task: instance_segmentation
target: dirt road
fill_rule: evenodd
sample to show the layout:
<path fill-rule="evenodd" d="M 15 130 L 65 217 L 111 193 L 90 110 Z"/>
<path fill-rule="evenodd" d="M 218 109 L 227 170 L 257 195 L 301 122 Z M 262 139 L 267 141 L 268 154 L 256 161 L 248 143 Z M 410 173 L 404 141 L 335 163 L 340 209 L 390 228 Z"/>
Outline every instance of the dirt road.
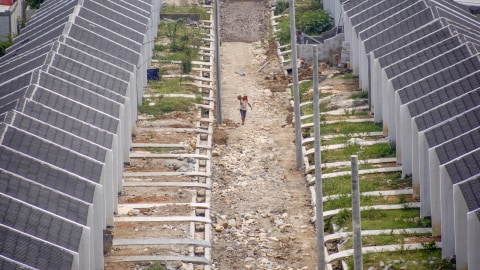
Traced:
<path fill-rule="evenodd" d="M 282 80 L 283 72 L 266 39 L 268 27 L 267 8 L 266 4 L 252 1 L 232 2 L 221 2 L 222 47 L 221 45 L 223 124 L 216 127 L 216 144 L 214 150 L 212 204 L 211 216 L 214 225 L 212 259 L 214 269 L 224 270 L 237 269 L 315 269 L 316 255 L 314 225 L 309 221 L 312 216 L 310 194 L 306 182 L 301 172 L 296 169 L 294 137 L 294 130 L 288 119 L 291 119 L 291 95 L 287 89 L 287 80 Z M 247 95 L 254 110 L 248 110 L 245 125 L 241 125 L 237 95 Z M 258 71 L 266 63 L 265 67 Z"/>

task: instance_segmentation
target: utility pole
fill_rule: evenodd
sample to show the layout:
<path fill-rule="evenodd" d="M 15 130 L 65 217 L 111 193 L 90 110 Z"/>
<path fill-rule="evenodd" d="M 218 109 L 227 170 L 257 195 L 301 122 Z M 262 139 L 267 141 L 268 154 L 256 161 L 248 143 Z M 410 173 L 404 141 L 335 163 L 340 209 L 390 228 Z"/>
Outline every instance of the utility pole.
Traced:
<path fill-rule="evenodd" d="M 316 220 L 317 242 L 317 270 L 325 270 L 325 257 L 324 234 L 323 200 L 323 187 L 321 163 L 321 150 L 320 127 L 319 93 L 318 88 L 318 58 L 317 45 L 313 45 L 313 86 L 314 98 L 313 102 L 314 110 L 314 136 L 315 158 L 315 182 L 316 204 Z"/>
<path fill-rule="evenodd" d="M 354 257 L 354 270 L 363 270 L 362 249 L 361 228 L 360 205 L 359 179 L 358 172 L 358 155 L 352 155 L 351 158 L 352 187 L 352 207 L 353 229 L 353 235 Z"/>
<path fill-rule="evenodd" d="M 220 50 L 220 29 L 219 16 L 220 18 L 219 11 L 219 0 L 214 0 L 215 6 L 215 14 L 214 18 L 215 30 L 215 51 L 216 73 L 216 101 L 217 121 L 218 125 L 223 123 L 222 107 L 221 84 L 221 73 Z"/>
<path fill-rule="evenodd" d="M 295 20 L 295 10 L 294 6 L 295 2 L 294 0 L 290 0 L 289 3 L 290 29 L 291 48 L 292 54 L 292 74 L 293 78 L 294 100 L 295 138 L 296 149 L 296 153 L 297 169 L 301 169 L 303 167 L 302 144 L 301 124 L 300 111 L 300 101 L 298 83 L 297 55 L 296 35 Z"/>

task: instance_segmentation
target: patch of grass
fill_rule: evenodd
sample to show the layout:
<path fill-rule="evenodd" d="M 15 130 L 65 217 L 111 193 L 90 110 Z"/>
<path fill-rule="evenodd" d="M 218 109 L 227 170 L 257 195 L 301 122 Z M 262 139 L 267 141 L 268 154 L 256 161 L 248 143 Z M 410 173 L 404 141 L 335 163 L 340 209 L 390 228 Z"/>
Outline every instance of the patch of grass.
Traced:
<path fill-rule="evenodd" d="M 323 203 L 323 209 L 326 211 L 330 210 L 343 208 L 347 208 L 351 207 L 352 199 L 351 197 L 345 194 L 344 194 L 338 198 L 329 200 L 324 202 Z M 360 196 L 360 205 L 365 206 L 369 206 L 381 204 L 388 204 L 387 200 L 381 196 L 372 196 L 369 195 L 365 196 Z M 389 204 L 393 204 L 396 202 L 392 202 Z"/>
<path fill-rule="evenodd" d="M 153 90 L 154 93 L 161 94 L 173 93 L 178 94 L 198 94 L 198 88 L 193 85 L 185 84 L 183 83 L 191 81 L 187 78 L 183 77 L 178 77 L 176 78 L 169 78 L 167 79 L 163 78 L 157 81 L 153 80 L 148 82 L 148 87 Z"/>
<path fill-rule="evenodd" d="M 156 98 L 148 99 L 144 99 L 142 106 L 139 107 L 139 112 L 142 113 L 154 115 L 160 115 L 171 112 L 176 111 L 183 111 L 187 112 L 194 108 L 195 103 L 196 99 L 187 98 L 179 97 L 166 97 L 162 95 Z"/>
<path fill-rule="evenodd" d="M 200 14 L 201 19 L 203 20 L 207 20 L 209 19 L 209 15 L 207 11 L 203 8 L 199 6 L 184 5 L 180 6 L 172 5 L 164 4 L 166 5 L 163 5 L 161 10 L 161 14 L 178 14 L 187 13 Z"/>
<path fill-rule="evenodd" d="M 380 210 L 371 208 L 371 209 L 362 210 L 360 215 L 361 217 L 361 224 L 362 230 L 376 230 L 395 229 L 418 228 L 425 228 L 431 226 L 430 219 L 426 218 L 419 218 L 420 213 L 419 209 L 406 209 L 384 210 Z M 351 211 L 343 209 L 340 214 L 338 214 L 332 218 L 332 222 L 342 227 L 346 227 L 346 231 L 352 231 L 352 222 Z"/>
<path fill-rule="evenodd" d="M 378 246 L 394 244 L 404 244 L 406 238 L 410 238 L 414 237 L 416 238 L 429 237 L 432 235 L 429 233 L 404 233 L 398 234 L 394 234 L 392 233 L 388 234 L 370 235 L 366 235 L 362 236 L 362 246 Z M 341 244 L 347 249 L 353 248 L 353 238 L 350 238 Z"/>
<path fill-rule="evenodd" d="M 350 171 L 352 167 L 348 166 L 334 166 L 336 167 L 322 168 L 322 173 L 330 173 L 335 172 Z M 366 164 L 359 164 L 358 166 L 359 170 L 363 170 L 376 168 L 380 167 L 378 165 Z"/>
<path fill-rule="evenodd" d="M 442 258 L 441 253 L 441 249 L 433 249 L 431 250 L 402 250 L 390 252 L 374 253 L 366 253 L 362 255 L 363 265 L 363 269 L 368 269 L 371 267 L 378 267 L 380 261 L 390 264 L 391 263 L 396 270 L 403 266 L 408 267 L 405 269 L 426 270 L 451 269 L 455 269 L 455 266 Z M 350 270 L 354 268 L 353 256 L 345 259 Z M 394 263 L 394 259 L 400 260 L 400 264 Z"/>
<path fill-rule="evenodd" d="M 376 191 L 381 190 L 387 190 L 400 189 L 404 188 L 411 187 L 411 179 L 407 179 L 401 178 L 401 172 L 391 172 L 389 173 L 381 173 L 367 174 L 359 175 L 360 192 Z M 346 194 L 351 193 L 351 175 L 345 175 L 324 179 L 323 180 L 323 190 L 324 196 L 340 194 Z"/>
<path fill-rule="evenodd" d="M 184 148 L 165 147 L 164 147 L 146 147 L 145 150 L 149 152 L 156 153 L 168 153 L 173 151 L 184 150 Z"/>
<path fill-rule="evenodd" d="M 351 99 L 364 99 L 368 98 L 368 91 L 357 91 L 353 93 L 350 96 Z"/>
<path fill-rule="evenodd" d="M 358 78 L 358 76 L 353 74 L 349 72 L 347 73 L 339 74 L 335 76 L 335 78 L 339 78 L 348 79 Z"/>
<path fill-rule="evenodd" d="M 302 106 L 301 111 L 301 115 L 310 115 L 314 114 L 314 108 L 313 103 L 309 105 Z M 329 100 L 323 100 L 325 101 L 321 101 L 319 105 L 319 112 L 326 111 L 327 106 L 332 102 Z M 314 119 L 312 116 L 311 118 L 307 119 L 304 120 L 304 123 L 313 123 Z"/>
<path fill-rule="evenodd" d="M 348 135 L 354 133 L 359 133 L 376 132 L 384 130 L 381 123 L 367 122 L 349 122 L 343 121 L 330 124 L 320 124 L 321 131 L 321 135 L 340 134 Z"/>
<path fill-rule="evenodd" d="M 157 263 L 155 263 L 150 265 L 147 267 L 143 269 L 147 270 L 167 270 L 169 269 L 165 266 Z"/>
<path fill-rule="evenodd" d="M 363 146 L 359 144 L 355 143 L 347 143 L 344 148 L 328 150 L 328 148 L 322 151 L 322 163 L 334 162 L 341 161 L 346 161 L 350 160 L 351 155 L 358 155 L 358 159 L 362 160 L 374 158 L 378 158 L 395 157 L 396 153 L 395 148 L 392 144 L 388 143 L 379 143 L 371 145 Z"/>

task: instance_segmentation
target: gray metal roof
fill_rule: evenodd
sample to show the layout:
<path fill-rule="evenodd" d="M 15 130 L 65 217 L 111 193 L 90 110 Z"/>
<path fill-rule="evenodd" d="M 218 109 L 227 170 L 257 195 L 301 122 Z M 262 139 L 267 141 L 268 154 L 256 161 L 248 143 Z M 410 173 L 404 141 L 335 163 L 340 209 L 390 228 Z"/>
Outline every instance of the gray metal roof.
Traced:
<path fill-rule="evenodd" d="M 392 81 L 395 87 L 402 87 L 402 81 L 401 76 L 407 77 L 409 72 L 416 74 L 424 72 L 429 72 L 439 70 L 444 66 L 452 65 L 449 61 L 444 61 L 444 59 L 454 61 L 455 58 L 463 57 L 467 57 L 469 50 L 464 46 L 460 46 L 466 41 L 460 36 L 454 36 L 449 38 L 446 37 L 439 42 L 420 51 L 413 53 L 400 61 L 396 62 L 396 63 L 385 68 L 385 72 L 389 78 L 399 75 L 399 77 L 395 77 Z M 406 85 L 413 83 L 415 81 L 405 81 Z M 465 51 L 463 54 L 461 50 Z"/>
<path fill-rule="evenodd" d="M 447 102 L 415 118 L 416 123 L 419 131 L 422 131 L 446 120 L 461 114 L 480 105 L 480 91 L 474 91 L 457 98 L 453 99 L 449 102 Z"/>
<path fill-rule="evenodd" d="M 106 179 L 106 175 L 122 167 L 124 134 L 132 123 L 120 123 L 137 116 L 130 116 L 130 99 L 137 87 L 142 87 L 135 79 L 138 72 L 138 65 L 147 61 L 143 58 L 145 39 L 152 26 L 152 14 L 154 5 L 158 10 L 158 4 L 151 1 L 132 0 L 126 1 L 92 0 L 46 0 L 0 60 L 0 186 L 0 269 L 70 269 L 84 263 L 74 260 L 74 256 L 85 257 L 78 254 L 80 241 L 86 241 L 84 247 L 101 244 L 101 240 L 82 236 L 84 232 L 100 234 L 103 228 L 94 228 L 93 224 L 104 224 L 105 221 L 93 222 L 92 218 L 103 219 L 114 214 L 94 209 L 114 206 L 112 202 L 104 201 L 100 195 L 110 196 L 112 191 L 102 187 L 103 181 L 109 184 L 120 179 Z M 97 263 L 103 254 L 95 254 L 91 259 Z M 109 159 L 113 153 L 114 161 Z"/>
<path fill-rule="evenodd" d="M 93 197 L 96 185 L 96 184 L 64 170 L 54 167 L 47 163 L 4 146 L 0 146 L 0 168 L 28 179 L 66 194 L 90 204 L 93 203 Z"/>
<path fill-rule="evenodd" d="M 32 100 L 24 99 L 19 100 L 15 110 L 37 119 L 50 125 L 55 126 L 65 131 L 100 145 L 111 150 L 113 148 L 114 134 L 105 130 L 103 130 L 93 125 L 75 118 L 62 112 L 53 109 Z"/>
<path fill-rule="evenodd" d="M 102 48 L 105 53 L 112 55 L 116 57 L 121 58 L 133 65 L 137 65 L 139 60 L 140 54 L 132 49 L 126 47 L 119 43 L 114 43 L 106 37 L 98 35 L 86 29 L 76 25 L 71 25 L 71 28 L 69 29 L 68 36 L 85 44 L 98 48 Z"/>
<path fill-rule="evenodd" d="M 379 2 L 369 8 L 351 18 L 352 26 L 358 34 L 364 30 L 369 28 L 374 25 L 403 10 L 408 8 L 420 0 L 400 0 L 392 1 L 387 0 Z"/>
<path fill-rule="evenodd" d="M 28 235 L 8 228 L 0 224 L 0 237 L 3 241 L 0 242 L 0 254 L 4 257 L 8 258 L 14 261 L 20 262 L 36 269 L 70 269 L 73 264 L 74 255 L 69 251 L 59 246 L 56 246 Z M 19 267 L 18 269 L 23 269 Z"/>
<path fill-rule="evenodd" d="M 441 165 L 446 163 L 459 157 L 476 149 L 480 149 L 480 128 L 478 127 L 468 132 L 461 135 L 434 148 L 436 152 L 438 158 Z"/>
<path fill-rule="evenodd" d="M 467 181 L 464 182 L 459 184 L 460 189 L 466 202 L 468 210 L 471 211 L 475 211 L 479 212 L 480 206 L 480 175 L 478 175 L 473 177 Z"/>
<path fill-rule="evenodd" d="M 374 57 L 378 59 L 383 56 L 388 54 L 411 43 L 428 36 L 433 33 L 445 27 L 449 24 L 447 24 L 446 20 L 441 19 L 437 19 L 432 22 L 428 24 L 422 26 L 412 31 L 407 34 L 392 40 L 387 41 L 387 43 L 378 47 L 372 52 Z M 439 41 L 435 39 L 435 35 L 430 42 Z"/>
<path fill-rule="evenodd" d="M 377 48 L 385 44 L 389 41 L 405 35 L 417 29 L 422 26 L 431 22 L 434 18 L 430 9 L 426 8 L 423 5 L 419 4 L 413 7 L 408 9 L 404 12 L 398 13 L 383 22 L 360 33 L 365 41 L 365 46 L 366 54 Z"/>
<path fill-rule="evenodd" d="M 13 197 L 28 204 L 45 210 L 61 217 L 65 218 L 82 225 L 86 225 L 88 216 L 89 204 L 83 201 L 74 198 L 49 187 L 4 170 L 0 168 L 0 193 Z"/>
<path fill-rule="evenodd" d="M 394 50 L 390 48 L 390 52 L 378 58 L 379 63 L 382 68 L 397 62 L 403 59 L 408 59 L 411 55 L 421 51 L 453 36 L 448 27 L 444 27 L 440 29 L 432 32 L 420 38 L 417 36 L 413 42 L 400 48 Z"/>
<path fill-rule="evenodd" d="M 72 251 L 78 252 L 83 226 L 51 214 L 51 213 L 36 207 L 34 207 L 12 197 L 0 193 L 0 222 L 3 226 L 12 228 L 21 232 L 46 241 Z"/>
<path fill-rule="evenodd" d="M 480 69 L 480 60 L 477 56 L 473 56 L 446 68 L 431 74 L 425 77 L 420 79 L 415 83 L 398 90 L 401 102 L 403 104 L 416 99 L 444 86 L 456 81 L 469 75 L 475 72 Z"/>
<path fill-rule="evenodd" d="M 429 130 L 425 131 L 425 135 L 427 143 L 429 147 L 433 147 L 463 134 L 473 129 L 480 125 L 480 107 L 477 103 L 477 106 L 465 112 L 463 112 L 452 117 L 447 115 L 444 119 L 448 120 L 440 125 L 433 127 Z M 439 119 L 443 116 L 440 115 L 436 118 L 430 118 L 433 119 Z M 437 120 L 437 123 L 441 123 L 441 120 Z M 415 118 L 418 119 L 419 117 Z"/>
<path fill-rule="evenodd" d="M 479 91 L 480 87 L 480 72 L 475 72 L 452 83 L 445 86 L 407 104 L 411 117 L 415 117 L 420 114 L 440 105 L 448 102 L 466 93 L 473 91 Z"/>
<path fill-rule="evenodd" d="M 477 150 L 465 155 L 461 158 L 457 159 L 445 164 L 445 167 L 452 182 L 452 184 L 455 184 L 470 178 L 474 176 L 480 175 L 480 149 Z"/>
<path fill-rule="evenodd" d="M 459 62 L 474 55 L 467 44 L 460 45 L 462 41 L 458 38 L 454 38 L 450 39 L 447 39 L 442 42 L 414 55 L 410 58 L 402 61 L 389 67 L 385 70 L 388 76 L 396 76 L 391 79 L 391 82 L 395 90 L 402 88 L 415 83 L 428 76 L 446 68 L 453 66 Z"/>
<path fill-rule="evenodd" d="M 15 111 L 9 111 L 5 116 L 4 122 L 32 134 L 56 144 L 62 146 L 75 152 L 89 157 L 98 161 L 104 161 L 107 154 L 107 149 L 82 138 L 71 133 L 69 133 L 59 128 L 40 121 L 22 113 Z"/>

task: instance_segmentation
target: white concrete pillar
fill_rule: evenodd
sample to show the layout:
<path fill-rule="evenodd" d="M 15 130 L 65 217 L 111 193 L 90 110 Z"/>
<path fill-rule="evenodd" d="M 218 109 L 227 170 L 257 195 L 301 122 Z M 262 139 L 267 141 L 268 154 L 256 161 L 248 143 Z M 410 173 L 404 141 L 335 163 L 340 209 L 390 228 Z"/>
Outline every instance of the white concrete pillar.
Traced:
<path fill-rule="evenodd" d="M 455 253 L 455 234 L 454 227 L 453 186 L 450 177 L 447 172 L 443 164 L 440 168 L 440 198 L 441 220 L 442 251 L 442 257 L 447 258 L 452 257 Z"/>
<path fill-rule="evenodd" d="M 418 128 L 416 124 L 414 117 L 411 121 L 411 127 L 412 133 L 411 131 L 412 143 L 412 180 L 413 198 L 417 199 L 420 198 L 424 198 L 420 195 L 421 189 L 420 173 L 419 162 L 419 137 Z M 420 215 L 421 217 L 430 216 L 430 202 L 428 199 L 428 209 L 425 204 L 427 201 L 421 200 Z M 430 187 L 429 185 L 423 187 L 423 190 L 427 190 L 429 194 Z"/>
<path fill-rule="evenodd" d="M 467 214 L 467 237 L 468 263 L 469 269 L 476 269 L 480 264 L 480 258 L 479 254 L 480 248 L 480 219 L 479 221 L 480 213 L 480 209 L 478 210 L 472 211 Z"/>
<path fill-rule="evenodd" d="M 468 250 L 466 244 L 468 240 L 467 235 L 467 216 L 468 208 L 461 190 L 459 185 L 454 185 L 453 188 L 454 214 L 455 245 L 456 263 L 456 270 L 468 270 Z"/>

